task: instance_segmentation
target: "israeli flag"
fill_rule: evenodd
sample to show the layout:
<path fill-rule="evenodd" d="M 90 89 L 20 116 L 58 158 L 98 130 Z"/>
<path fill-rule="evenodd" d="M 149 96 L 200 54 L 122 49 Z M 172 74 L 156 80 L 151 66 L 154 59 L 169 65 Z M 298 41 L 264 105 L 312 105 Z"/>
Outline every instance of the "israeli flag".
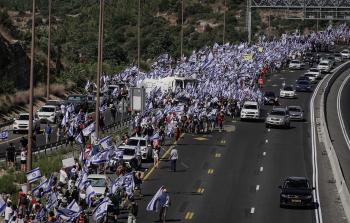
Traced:
<path fill-rule="evenodd" d="M 95 192 L 90 184 L 88 187 L 87 185 L 86 192 L 86 204 L 89 205 L 90 208 L 93 202 L 93 200 L 92 200 L 95 194 Z"/>
<path fill-rule="evenodd" d="M 163 187 L 164 186 L 160 187 L 156 193 L 148 204 L 146 208 L 147 211 L 157 211 L 157 208 L 158 198 L 161 196 Z"/>
<path fill-rule="evenodd" d="M 87 178 L 87 170 L 86 172 L 85 168 L 83 168 L 81 173 L 80 173 L 76 182 L 75 185 L 76 186 L 81 190 L 84 188 L 85 188 L 86 184 L 88 183 Z"/>
<path fill-rule="evenodd" d="M 46 207 L 48 210 L 52 210 L 54 208 L 58 205 L 58 200 L 57 196 L 55 192 L 52 192 L 48 194 L 48 197 Z"/>
<path fill-rule="evenodd" d="M 73 136 L 74 134 L 74 128 L 72 124 L 71 124 L 68 130 L 68 134 L 69 136 Z"/>
<path fill-rule="evenodd" d="M 95 129 L 95 122 L 92 123 L 88 126 L 82 130 L 83 136 L 89 136 Z"/>
<path fill-rule="evenodd" d="M 156 132 L 150 139 L 150 141 L 157 139 L 161 139 L 160 138 L 159 132 Z"/>
<path fill-rule="evenodd" d="M 0 132 L 0 140 L 7 140 L 9 135 L 9 134 L 8 130 L 4 130 Z"/>
<path fill-rule="evenodd" d="M 88 91 L 90 86 L 90 81 L 88 80 L 85 86 L 85 90 Z"/>
<path fill-rule="evenodd" d="M 41 177 L 41 173 L 39 167 L 38 168 L 32 169 L 33 170 L 27 172 L 26 174 L 28 183 L 32 183 L 40 179 Z"/>
<path fill-rule="evenodd" d="M 47 212 L 45 208 L 41 208 L 40 210 L 35 217 L 35 219 L 40 221 L 44 219 L 47 213 Z"/>
<path fill-rule="evenodd" d="M 125 175 L 123 184 L 125 188 L 126 193 L 130 196 L 131 194 L 132 196 L 135 186 L 133 175 L 134 174 L 130 173 L 126 175 Z"/>
<path fill-rule="evenodd" d="M 109 147 L 108 143 L 112 138 L 112 136 L 110 135 L 105 137 L 101 139 L 100 139 L 98 144 L 100 144 L 103 148 L 104 149 L 108 149 Z"/>
<path fill-rule="evenodd" d="M 1 216 L 3 212 L 4 212 L 6 207 L 6 203 L 0 195 L 0 214 Z"/>
<path fill-rule="evenodd" d="M 62 120 L 61 125 L 64 126 L 68 123 L 69 119 L 69 111 L 67 110 Z"/>
<path fill-rule="evenodd" d="M 73 201 L 66 207 L 69 209 L 75 212 L 79 213 L 81 212 L 81 208 L 80 207 L 76 202 L 75 200 L 71 200 Z"/>
<path fill-rule="evenodd" d="M 78 212 L 76 212 L 67 208 L 58 208 L 56 211 L 57 217 L 62 219 L 62 220 L 70 222 L 74 221 L 74 219 L 78 217 L 80 213 Z"/>
<path fill-rule="evenodd" d="M 118 188 L 122 188 L 123 186 L 124 180 L 124 176 L 119 176 L 119 177 L 115 179 L 109 190 L 109 192 L 113 194 L 114 193 L 115 193 Z"/>
<path fill-rule="evenodd" d="M 103 113 L 107 110 L 107 105 L 105 104 L 100 107 L 100 112 Z"/>
<path fill-rule="evenodd" d="M 32 190 L 32 194 L 35 196 L 39 196 L 39 192 L 41 188 L 43 190 L 43 194 L 49 193 L 51 191 L 51 187 L 52 181 L 53 180 L 52 175 L 51 177 L 47 179 L 39 185 Z"/>
<path fill-rule="evenodd" d="M 111 202 L 109 198 L 107 197 L 105 198 L 98 204 L 94 210 L 92 215 L 93 219 L 95 222 L 100 221 L 98 220 L 102 218 L 106 215 L 108 206 Z"/>
<path fill-rule="evenodd" d="M 79 144 L 83 144 L 83 140 L 81 132 L 75 137 L 75 141 Z"/>
<path fill-rule="evenodd" d="M 109 158 L 110 150 L 105 150 L 103 151 L 102 151 L 93 156 L 91 160 L 91 164 L 96 164 L 94 165 L 105 163 L 109 161 Z"/>

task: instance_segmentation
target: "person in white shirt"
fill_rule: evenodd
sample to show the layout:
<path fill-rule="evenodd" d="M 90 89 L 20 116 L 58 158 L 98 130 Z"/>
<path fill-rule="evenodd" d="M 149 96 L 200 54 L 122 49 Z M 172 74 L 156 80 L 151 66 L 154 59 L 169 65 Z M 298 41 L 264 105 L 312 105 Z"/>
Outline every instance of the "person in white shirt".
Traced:
<path fill-rule="evenodd" d="M 21 166 L 21 171 L 25 172 L 26 170 L 26 164 L 27 152 L 25 148 L 23 148 L 20 154 Z"/>
<path fill-rule="evenodd" d="M 4 219 L 5 223 L 8 223 L 10 219 L 13 214 L 13 210 L 11 206 L 12 206 L 12 202 L 10 201 L 8 201 L 6 206 L 4 216 L 5 214 Z"/>
<path fill-rule="evenodd" d="M 178 159 L 178 152 L 176 148 L 175 147 L 171 150 L 170 155 L 171 167 L 171 171 L 177 172 L 176 171 L 176 162 Z"/>
<path fill-rule="evenodd" d="M 63 185 L 67 184 L 68 175 L 67 174 L 64 168 L 62 167 L 60 171 L 59 182 Z"/>

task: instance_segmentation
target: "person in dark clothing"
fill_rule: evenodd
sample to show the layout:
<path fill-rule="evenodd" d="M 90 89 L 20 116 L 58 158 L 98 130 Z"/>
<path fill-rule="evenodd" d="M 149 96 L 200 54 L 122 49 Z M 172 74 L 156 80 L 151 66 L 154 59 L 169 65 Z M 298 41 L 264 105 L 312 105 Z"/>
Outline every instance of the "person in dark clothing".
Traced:
<path fill-rule="evenodd" d="M 116 111 L 117 111 L 116 107 L 114 103 L 112 103 L 112 106 L 110 110 L 113 121 L 114 124 L 116 121 Z"/>
<path fill-rule="evenodd" d="M 25 148 L 27 147 L 28 143 L 28 139 L 27 139 L 24 137 L 22 137 L 20 141 L 22 147 Z"/>
<path fill-rule="evenodd" d="M 13 167 L 15 162 L 15 157 L 16 151 L 14 150 L 16 150 L 12 142 L 11 144 L 10 142 L 9 146 L 6 151 L 7 159 L 7 164 L 9 167 Z"/>

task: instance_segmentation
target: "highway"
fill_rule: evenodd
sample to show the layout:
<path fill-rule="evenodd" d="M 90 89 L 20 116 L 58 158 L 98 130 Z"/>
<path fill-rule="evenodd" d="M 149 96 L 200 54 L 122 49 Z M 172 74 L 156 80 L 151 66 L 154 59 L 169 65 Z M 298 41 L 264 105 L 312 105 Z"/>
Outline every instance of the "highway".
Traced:
<path fill-rule="evenodd" d="M 306 122 L 292 122 L 292 129 L 266 129 L 264 122 L 241 122 L 237 120 L 226 120 L 225 125 L 226 131 L 222 133 L 216 132 L 206 135 L 196 135 L 186 134 L 177 146 L 180 158 L 177 173 L 169 172 L 170 162 L 162 161 L 160 167 L 151 173 L 143 185 L 143 192 L 145 196 L 139 202 L 140 208 L 138 222 L 152 222 L 158 219 L 157 213 L 150 213 L 145 211 L 148 202 L 161 185 L 167 186 L 171 198 L 172 204 L 168 212 L 167 222 L 252 222 L 316 222 L 314 210 L 307 210 L 283 209 L 279 207 L 279 186 L 284 178 L 291 176 L 305 176 L 312 180 L 312 169 L 309 114 L 309 104 L 311 93 L 298 93 L 297 99 L 280 99 L 281 105 L 301 105 L 305 111 Z M 264 90 L 273 90 L 278 96 L 281 83 L 294 84 L 296 79 L 305 71 L 283 71 L 278 74 L 274 74 L 267 80 Z M 273 106 L 264 106 L 265 113 L 270 111 Z"/>

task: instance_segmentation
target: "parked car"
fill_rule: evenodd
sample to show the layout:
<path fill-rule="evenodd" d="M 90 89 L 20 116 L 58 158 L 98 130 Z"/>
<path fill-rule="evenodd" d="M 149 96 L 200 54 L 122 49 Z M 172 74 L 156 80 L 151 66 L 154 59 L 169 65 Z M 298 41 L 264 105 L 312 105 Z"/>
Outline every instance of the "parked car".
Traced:
<path fill-rule="evenodd" d="M 305 64 L 300 61 L 301 60 L 292 60 L 289 65 L 289 69 L 303 69 L 305 65 Z"/>
<path fill-rule="evenodd" d="M 277 126 L 281 127 L 290 128 L 290 117 L 287 108 L 283 107 L 274 107 L 271 112 L 268 115 L 266 118 L 265 122 L 266 128 L 268 128 L 272 126 Z"/>
<path fill-rule="evenodd" d="M 312 83 L 316 83 L 317 81 L 316 80 L 316 76 L 315 75 L 310 73 L 307 73 L 303 75 L 308 78 L 308 80 Z"/>
<path fill-rule="evenodd" d="M 260 119 L 260 108 L 258 103 L 254 101 L 245 101 L 241 110 L 240 117 L 242 121 L 248 119 Z"/>
<path fill-rule="evenodd" d="M 53 105 L 44 105 L 37 111 L 37 115 L 41 122 L 43 123 L 47 122 L 54 123 L 58 123 L 56 122 L 60 119 L 59 118 L 60 109 Z"/>
<path fill-rule="evenodd" d="M 81 109 L 86 110 L 88 109 L 88 105 L 87 96 L 85 95 L 79 95 L 75 94 L 73 95 L 69 95 L 65 101 L 65 105 L 67 106 L 68 105 L 73 104 L 74 108 L 75 108 L 75 112 L 77 112 Z"/>
<path fill-rule="evenodd" d="M 298 92 L 312 92 L 313 88 L 312 90 L 312 86 L 310 82 L 311 81 L 303 80 L 298 80 L 296 84 L 295 90 Z"/>
<path fill-rule="evenodd" d="M 122 146 L 117 147 L 123 151 L 123 155 L 122 159 L 133 168 L 137 169 L 137 168 L 141 167 L 142 160 L 141 151 L 138 150 L 137 147 L 133 146 L 122 145 Z"/>
<path fill-rule="evenodd" d="M 267 91 L 265 92 L 264 93 L 264 104 L 267 105 L 278 105 L 278 97 L 276 97 L 275 93 L 272 91 Z"/>
<path fill-rule="evenodd" d="M 336 53 L 334 54 L 335 62 L 342 62 L 343 61 L 343 57 L 341 53 Z"/>
<path fill-rule="evenodd" d="M 148 160 L 152 159 L 152 150 L 150 145 L 148 144 L 146 139 L 142 137 L 131 137 L 124 146 L 124 148 L 128 148 L 137 149 L 138 146 L 140 149 L 140 153 L 142 160 Z"/>
<path fill-rule="evenodd" d="M 317 69 L 321 71 L 321 72 L 328 73 L 331 71 L 332 66 L 330 61 L 326 60 L 321 60 L 317 67 Z"/>
<path fill-rule="evenodd" d="M 280 207 L 286 207 L 290 206 L 295 207 L 313 207 L 314 205 L 313 194 L 312 192 L 315 188 L 311 186 L 307 178 L 303 177 L 288 177 L 288 178 L 284 180 L 283 184 L 278 187 L 281 189 L 280 196 Z"/>
<path fill-rule="evenodd" d="M 21 113 L 14 119 L 13 128 L 13 133 L 15 134 L 21 132 L 28 132 L 29 128 L 29 113 Z M 40 121 L 36 115 L 34 115 L 33 120 L 32 130 L 35 131 L 40 131 Z"/>
<path fill-rule="evenodd" d="M 344 59 L 350 59 L 350 51 L 346 49 L 345 49 L 340 52 L 340 53 Z"/>
<path fill-rule="evenodd" d="M 295 89 L 291 86 L 287 86 L 289 85 L 285 86 L 281 89 L 280 90 L 280 97 L 283 98 L 296 98 L 296 96 Z"/>
<path fill-rule="evenodd" d="M 300 107 L 302 106 L 288 106 L 287 109 L 289 113 L 290 117 L 291 120 L 296 121 L 304 121 L 304 114 L 303 114 L 304 112 L 302 108 Z"/>
<path fill-rule="evenodd" d="M 95 192 L 94 199 L 97 200 L 102 197 L 104 196 L 106 190 L 107 184 L 107 179 L 106 175 L 98 174 L 90 174 L 89 176 L 88 174 L 87 180 L 90 184 L 91 185 L 94 192 Z M 86 196 L 86 195 L 85 191 L 81 191 L 79 195 L 80 199 L 85 200 Z"/>

